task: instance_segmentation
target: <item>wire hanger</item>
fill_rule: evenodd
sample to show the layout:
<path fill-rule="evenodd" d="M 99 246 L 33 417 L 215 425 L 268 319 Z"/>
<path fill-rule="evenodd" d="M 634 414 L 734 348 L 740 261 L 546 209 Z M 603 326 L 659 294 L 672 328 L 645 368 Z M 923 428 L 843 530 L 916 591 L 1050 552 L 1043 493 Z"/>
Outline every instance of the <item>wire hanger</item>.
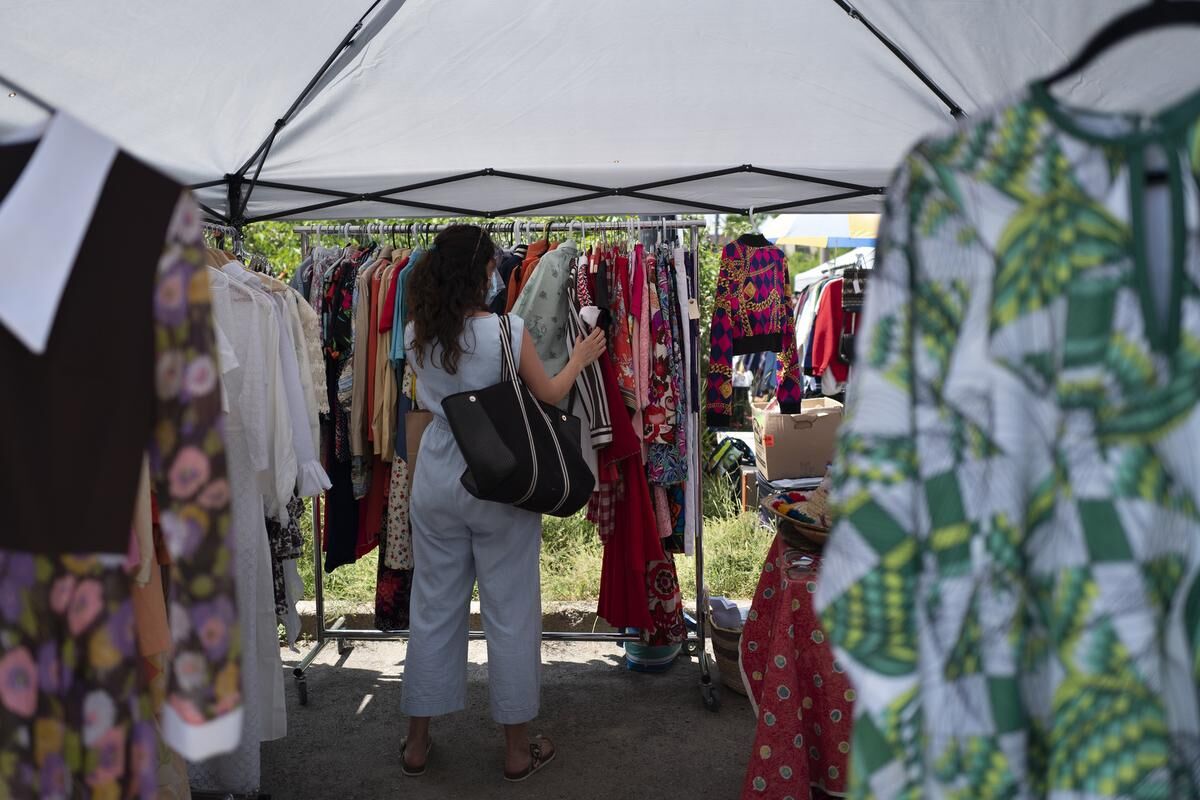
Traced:
<path fill-rule="evenodd" d="M 1094 35 L 1084 47 L 1067 65 L 1044 79 L 1041 83 L 1047 87 L 1084 69 L 1100 55 L 1114 45 L 1148 31 L 1175 25 L 1200 25 L 1200 3 L 1195 0 L 1152 0 L 1116 18 Z"/>

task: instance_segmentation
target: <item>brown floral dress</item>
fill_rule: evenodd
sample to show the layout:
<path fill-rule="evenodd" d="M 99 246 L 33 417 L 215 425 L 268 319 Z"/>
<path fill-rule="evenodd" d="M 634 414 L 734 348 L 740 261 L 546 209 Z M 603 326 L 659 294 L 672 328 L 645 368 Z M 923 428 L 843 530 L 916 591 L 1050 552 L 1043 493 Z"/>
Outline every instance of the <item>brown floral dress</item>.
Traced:
<path fill-rule="evenodd" d="M 85 553 L 50 555 L 0 549 L 0 798 L 154 798 L 158 756 L 153 701 L 139 669 L 129 575 L 125 558 Z M 153 434 L 148 448 L 160 506 L 161 529 L 173 563 L 169 603 L 174 655 L 168 667 L 168 686 L 161 728 L 167 743 L 188 757 L 210 755 L 236 744 L 240 723 L 240 649 L 230 556 L 226 544 L 230 520 L 218 383 L 200 217 L 192 200 L 184 194 L 171 218 L 155 280 L 153 319 L 156 395 Z"/>

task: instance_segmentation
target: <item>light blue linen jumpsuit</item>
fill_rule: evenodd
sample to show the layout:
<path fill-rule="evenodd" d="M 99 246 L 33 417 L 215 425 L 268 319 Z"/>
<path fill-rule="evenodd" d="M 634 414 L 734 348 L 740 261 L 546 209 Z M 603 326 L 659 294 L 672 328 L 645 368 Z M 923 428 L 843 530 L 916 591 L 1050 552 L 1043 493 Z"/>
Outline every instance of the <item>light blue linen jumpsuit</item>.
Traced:
<path fill-rule="evenodd" d="M 539 708 L 541 653 L 540 553 L 541 516 L 509 505 L 482 501 L 468 494 L 459 481 L 466 464 L 446 421 L 440 401 L 458 392 L 484 388 L 500 381 L 501 371 L 499 317 L 493 316 L 468 318 L 461 341 L 464 351 L 453 376 L 441 368 L 439 353 L 426 351 L 423 366 L 413 358 L 411 323 L 405 331 L 405 349 L 416 374 L 419 405 L 435 414 L 420 444 L 410 506 L 415 566 L 410 611 L 410 634 L 403 679 L 402 711 L 409 716 L 437 716 L 464 709 L 466 698 L 469 607 L 474 583 L 477 579 L 488 653 L 488 678 L 493 719 L 500 724 L 520 724 L 536 718 Z M 510 315 L 513 349 L 518 365 L 525 326 L 521 318 Z"/>

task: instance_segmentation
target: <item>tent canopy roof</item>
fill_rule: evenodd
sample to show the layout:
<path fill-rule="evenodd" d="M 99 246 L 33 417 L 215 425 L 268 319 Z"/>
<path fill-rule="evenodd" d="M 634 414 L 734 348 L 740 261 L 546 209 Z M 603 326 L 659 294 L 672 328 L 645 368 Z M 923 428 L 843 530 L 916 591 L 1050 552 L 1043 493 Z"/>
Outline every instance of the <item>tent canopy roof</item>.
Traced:
<path fill-rule="evenodd" d="M 723 0 L 609 0 L 597 4 L 548 0 L 380 0 L 363 19 L 369 1 L 329 3 L 322 0 L 211 0 L 202 6 L 152 0 L 25 2 L 0 0 L 0 74 L 191 184 L 220 181 L 243 166 L 360 18 L 364 24 L 277 133 L 244 216 L 343 218 L 445 215 L 453 211 L 564 215 L 730 211 L 873 212 L 893 167 L 915 139 L 953 122 L 946 104 L 838 0 L 772 0 L 736 4 Z M 1096 28 L 1136 0 L 911 0 L 854 0 L 853 6 L 970 116 L 1065 62 Z M 1196 76 L 1194 32 L 1166 32 L 1115 49 L 1084 76 L 1063 83 L 1059 93 L 1067 102 L 1098 108 L 1148 108 L 1176 98 L 1181 75 Z M 36 121 L 40 110 L 0 93 L 0 131 Z M 201 201 L 224 216 L 230 210 L 224 183 L 198 190 Z M 708 173 L 704 179 L 616 194 L 609 191 Z M 384 198 L 362 196 L 407 187 Z M 801 181 L 776 172 L 833 182 Z M 295 208 L 343 201 L 295 213 Z M 532 183 L 506 173 L 545 179 Z"/>

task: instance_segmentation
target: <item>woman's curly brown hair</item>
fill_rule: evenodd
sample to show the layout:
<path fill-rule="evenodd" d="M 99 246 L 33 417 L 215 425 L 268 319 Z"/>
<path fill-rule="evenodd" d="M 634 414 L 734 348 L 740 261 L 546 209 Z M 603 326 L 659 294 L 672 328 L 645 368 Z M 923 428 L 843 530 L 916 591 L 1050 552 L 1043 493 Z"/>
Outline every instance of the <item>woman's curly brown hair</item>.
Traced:
<path fill-rule="evenodd" d="M 422 366 L 427 346 L 432 358 L 439 358 L 442 369 L 451 374 L 455 373 L 463 351 L 461 338 L 468 315 L 485 309 L 485 301 L 488 284 L 488 265 L 494 256 L 494 244 L 486 232 L 478 226 L 461 224 L 448 227 L 437 236 L 433 245 L 415 265 L 405 290 L 409 321 L 413 321 L 414 335 L 412 346 L 417 363 Z"/>

